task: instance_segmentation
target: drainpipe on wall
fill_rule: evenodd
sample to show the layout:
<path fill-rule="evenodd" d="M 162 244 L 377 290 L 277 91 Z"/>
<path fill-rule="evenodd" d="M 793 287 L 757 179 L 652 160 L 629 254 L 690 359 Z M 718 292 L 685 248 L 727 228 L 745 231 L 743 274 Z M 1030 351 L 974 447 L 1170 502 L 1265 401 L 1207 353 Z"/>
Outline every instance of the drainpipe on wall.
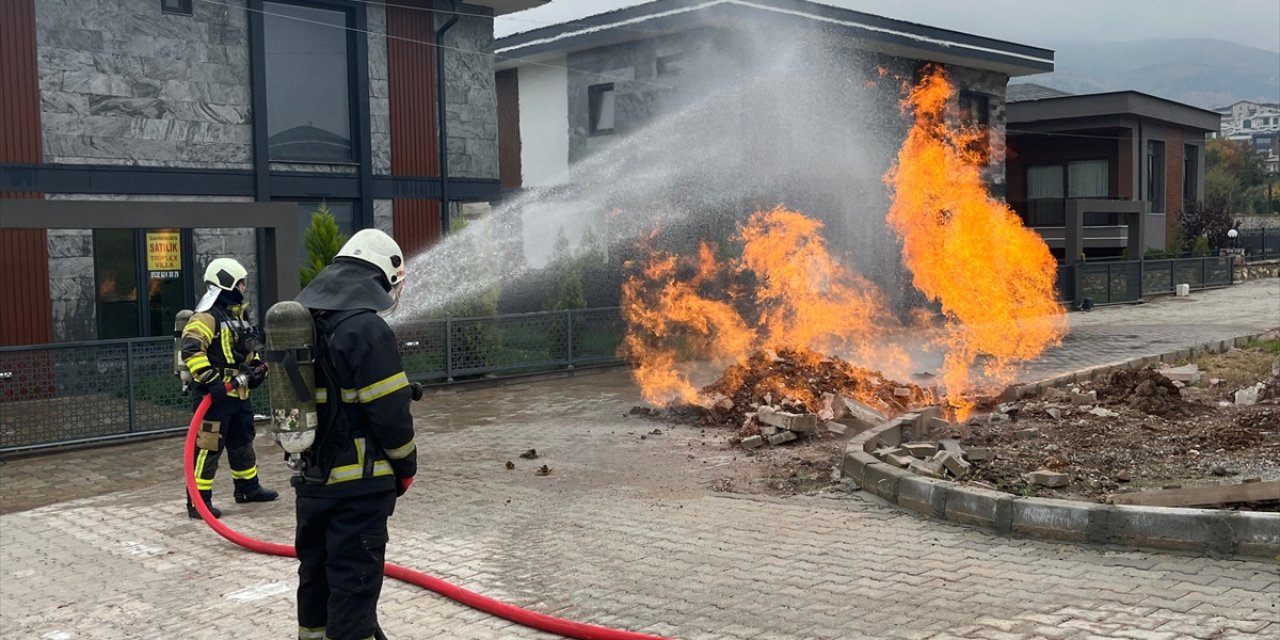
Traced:
<path fill-rule="evenodd" d="M 450 221 L 449 202 L 449 184 L 446 100 L 446 79 L 444 61 L 443 36 L 458 20 L 459 0 L 450 0 L 453 16 L 436 30 L 436 60 L 437 94 L 439 164 L 440 168 L 441 236 L 446 236 L 449 232 Z"/>

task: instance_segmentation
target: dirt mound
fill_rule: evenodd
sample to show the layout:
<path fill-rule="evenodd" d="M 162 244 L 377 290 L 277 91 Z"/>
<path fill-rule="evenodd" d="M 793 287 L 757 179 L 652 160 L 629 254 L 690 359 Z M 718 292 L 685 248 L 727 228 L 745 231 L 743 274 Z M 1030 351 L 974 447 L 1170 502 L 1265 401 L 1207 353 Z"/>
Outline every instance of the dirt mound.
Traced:
<path fill-rule="evenodd" d="M 1167 416 L 1185 412 L 1187 406 L 1181 397 L 1179 388 L 1169 379 L 1151 369 L 1143 369 L 1133 370 L 1123 369 L 1110 372 L 1094 385 L 1100 400 L 1112 403 L 1125 404 L 1139 411 L 1152 415 Z"/>

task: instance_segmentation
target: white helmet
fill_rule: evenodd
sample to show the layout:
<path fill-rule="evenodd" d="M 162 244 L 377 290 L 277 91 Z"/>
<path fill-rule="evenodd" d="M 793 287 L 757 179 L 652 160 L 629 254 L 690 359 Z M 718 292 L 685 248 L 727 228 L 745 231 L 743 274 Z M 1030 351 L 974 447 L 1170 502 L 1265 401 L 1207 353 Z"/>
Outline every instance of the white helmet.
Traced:
<path fill-rule="evenodd" d="M 233 290 L 239 282 L 247 278 L 248 272 L 239 262 L 231 258 L 219 258 L 210 262 L 206 269 L 204 276 L 204 282 L 225 291 Z"/>
<path fill-rule="evenodd" d="M 335 257 L 343 257 L 357 259 L 373 265 L 383 273 L 392 288 L 403 282 L 406 272 L 404 257 L 399 245 L 385 232 L 375 229 L 363 229 L 354 234 L 339 251 Z"/>

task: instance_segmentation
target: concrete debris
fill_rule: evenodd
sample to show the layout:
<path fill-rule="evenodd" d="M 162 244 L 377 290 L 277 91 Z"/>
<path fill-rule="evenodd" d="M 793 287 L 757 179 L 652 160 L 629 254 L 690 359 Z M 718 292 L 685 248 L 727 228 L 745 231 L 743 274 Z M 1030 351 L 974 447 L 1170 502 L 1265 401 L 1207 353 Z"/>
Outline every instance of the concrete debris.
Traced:
<path fill-rule="evenodd" d="M 1202 374 L 1197 364 L 1189 364 L 1184 366 L 1167 368 L 1156 371 L 1173 382 L 1180 382 L 1193 385 L 1199 383 Z"/>
<path fill-rule="evenodd" d="M 1071 395 L 1071 401 L 1073 405 L 1077 406 L 1097 404 L 1097 390 L 1091 390 L 1086 393 L 1073 392 Z"/>
<path fill-rule="evenodd" d="M 837 397 L 844 404 L 844 415 L 833 419 L 853 429 L 856 433 L 860 433 L 884 422 L 888 418 L 884 414 L 858 401 L 847 398 Z"/>
<path fill-rule="evenodd" d="M 1273 363 L 1271 369 L 1272 376 L 1280 377 L 1280 356 Z"/>
<path fill-rule="evenodd" d="M 762 406 L 757 413 L 757 418 L 764 424 L 795 432 L 810 433 L 817 432 L 818 416 L 814 414 L 801 414 L 779 411 L 772 408 Z"/>
<path fill-rule="evenodd" d="M 971 458 L 957 439 L 946 439 L 936 442 L 910 442 L 899 445 L 880 439 L 881 447 L 872 452 L 873 456 L 895 467 L 906 468 L 914 473 L 929 477 L 943 479 L 951 477 L 958 478 L 966 477 L 972 469 Z M 981 449 L 974 460 L 986 460 L 992 457 L 990 450 Z"/>
<path fill-rule="evenodd" d="M 947 451 L 943 451 L 937 454 L 936 458 L 940 458 L 945 468 L 954 476 L 958 478 L 964 477 L 971 469 L 971 465 L 959 455 L 955 455 Z"/>
<path fill-rule="evenodd" d="M 1050 407 L 1045 409 L 1045 413 L 1051 418 L 1055 420 L 1061 419 L 1062 415 L 1062 411 L 1055 407 Z"/>
<path fill-rule="evenodd" d="M 988 415 L 987 422 L 993 425 L 1003 423 L 1011 421 L 1010 420 L 1009 416 L 1002 413 L 993 413 Z"/>
<path fill-rule="evenodd" d="M 845 434 L 848 428 L 847 425 L 834 421 L 827 421 L 824 426 L 828 432 L 838 434 Z"/>
<path fill-rule="evenodd" d="M 912 392 L 910 388 L 902 387 L 898 387 L 893 390 L 893 395 L 897 397 L 910 397 Z"/>
<path fill-rule="evenodd" d="M 1090 410 L 1089 413 L 1096 416 L 1101 417 L 1116 417 L 1120 415 L 1119 413 L 1110 410 L 1102 407 L 1097 407 Z"/>
<path fill-rule="evenodd" d="M 778 445 L 798 439 L 798 437 L 794 431 L 785 430 L 765 438 L 770 445 Z"/>
<path fill-rule="evenodd" d="M 822 394 L 817 414 L 820 419 L 827 421 L 835 420 L 843 417 L 847 414 L 848 410 L 843 398 L 834 393 L 827 392 Z"/>
<path fill-rule="evenodd" d="M 985 448 L 973 448 L 965 450 L 965 454 L 968 459 L 973 462 L 977 462 L 988 461 L 994 459 L 994 453 L 991 449 Z"/>
<path fill-rule="evenodd" d="M 1015 431 L 1012 433 L 1019 438 L 1025 440 L 1038 438 L 1040 435 L 1040 430 L 1033 428 L 1028 428 Z"/>
<path fill-rule="evenodd" d="M 1024 477 L 1029 483 L 1050 488 L 1060 488 L 1069 485 L 1069 478 L 1066 474 L 1042 469 L 1026 474 Z"/>
<path fill-rule="evenodd" d="M 758 448 L 764 445 L 764 440 L 762 436 L 756 435 L 745 438 L 741 441 L 741 445 L 745 448 L 751 449 Z"/>
<path fill-rule="evenodd" d="M 1234 401 L 1237 406 L 1245 406 L 1256 405 L 1259 400 L 1260 393 L 1265 387 L 1264 383 L 1260 382 L 1252 386 L 1236 391 L 1234 395 Z"/>
<path fill-rule="evenodd" d="M 931 457 L 935 454 L 938 449 L 937 444 L 925 442 L 914 442 L 901 445 L 911 456 L 923 459 Z"/>
<path fill-rule="evenodd" d="M 916 474 L 934 478 L 943 478 L 944 468 L 942 461 L 931 459 L 929 460 L 916 460 L 910 463 L 908 469 Z"/>
<path fill-rule="evenodd" d="M 883 460 L 893 466 L 900 468 L 906 468 L 917 460 L 910 456 L 894 454 L 884 456 Z"/>
<path fill-rule="evenodd" d="M 944 451 L 953 456 L 959 457 L 964 455 L 964 451 L 961 447 L 959 441 L 954 439 L 946 439 L 939 441 L 938 446 Z"/>

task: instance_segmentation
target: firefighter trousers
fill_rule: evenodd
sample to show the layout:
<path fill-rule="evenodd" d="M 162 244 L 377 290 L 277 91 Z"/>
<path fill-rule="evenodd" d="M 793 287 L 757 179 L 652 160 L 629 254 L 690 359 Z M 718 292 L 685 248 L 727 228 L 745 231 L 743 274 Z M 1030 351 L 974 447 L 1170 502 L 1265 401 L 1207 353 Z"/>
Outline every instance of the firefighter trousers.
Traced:
<path fill-rule="evenodd" d="M 236 492 L 241 493 L 254 493 L 259 486 L 253 442 L 255 435 L 251 400 L 228 397 L 211 404 L 198 434 L 195 452 L 195 472 L 197 488 L 202 491 L 211 491 L 222 451 L 226 449 Z M 198 395 L 196 399 L 197 406 L 203 395 Z"/>
<path fill-rule="evenodd" d="M 322 638 L 328 640 L 365 640 L 379 634 L 376 609 L 383 581 L 385 554 L 388 537 L 387 521 L 394 510 L 396 495 L 394 491 L 334 498 L 297 496 L 295 549 L 299 560 L 298 615 L 300 639 Z"/>

